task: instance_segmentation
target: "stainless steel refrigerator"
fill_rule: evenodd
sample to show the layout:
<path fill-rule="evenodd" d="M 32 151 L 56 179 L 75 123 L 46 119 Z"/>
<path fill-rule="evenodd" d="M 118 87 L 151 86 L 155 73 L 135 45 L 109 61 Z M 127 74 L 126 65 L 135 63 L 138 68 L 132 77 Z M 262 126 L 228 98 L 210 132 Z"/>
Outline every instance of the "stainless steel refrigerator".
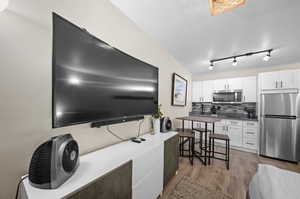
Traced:
<path fill-rule="evenodd" d="M 262 94 L 261 99 L 261 114 L 260 137 L 260 155 L 296 162 L 300 161 L 300 104 L 300 95 L 297 93 L 274 93 L 272 94 Z"/>

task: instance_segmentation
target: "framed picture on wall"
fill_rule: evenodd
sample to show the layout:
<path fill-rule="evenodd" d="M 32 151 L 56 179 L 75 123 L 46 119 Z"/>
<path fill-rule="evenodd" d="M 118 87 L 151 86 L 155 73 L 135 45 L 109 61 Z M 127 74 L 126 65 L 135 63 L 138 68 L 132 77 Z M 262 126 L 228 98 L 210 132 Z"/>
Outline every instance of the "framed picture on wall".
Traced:
<path fill-rule="evenodd" d="M 186 106 L 187 94 L 187 80 L 175 73 L 173 74 L 172 91 L 172 105 L 175 106 Z"/>

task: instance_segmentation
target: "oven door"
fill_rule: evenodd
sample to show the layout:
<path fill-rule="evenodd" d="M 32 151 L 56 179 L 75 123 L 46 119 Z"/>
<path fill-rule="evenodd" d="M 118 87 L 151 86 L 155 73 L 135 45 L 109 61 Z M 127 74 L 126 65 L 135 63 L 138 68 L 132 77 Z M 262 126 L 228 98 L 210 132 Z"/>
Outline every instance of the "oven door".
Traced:
<path fill-rule="evenodd" d="M 220 103 L 227 103 L 238 102 L 242 102 L 242 92 L 240 91 L 217 91 L 213 93 L 213 102 Z"/>

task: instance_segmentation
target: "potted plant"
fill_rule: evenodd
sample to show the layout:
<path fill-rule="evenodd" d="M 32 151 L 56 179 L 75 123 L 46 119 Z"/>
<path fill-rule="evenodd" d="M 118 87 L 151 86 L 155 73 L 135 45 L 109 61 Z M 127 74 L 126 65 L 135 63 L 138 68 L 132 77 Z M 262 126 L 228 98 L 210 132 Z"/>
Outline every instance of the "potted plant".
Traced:
<path fill-rule="evenodd" d="M 153 134 L 155 134 L 160 132 L 160 120 L 163 116 L 163 112 L 162 114 L 161 109 L 162 105 L 160 103 L 158 106 L 157 104 L 154 114 L 152 115 L 153 121 Z"/>

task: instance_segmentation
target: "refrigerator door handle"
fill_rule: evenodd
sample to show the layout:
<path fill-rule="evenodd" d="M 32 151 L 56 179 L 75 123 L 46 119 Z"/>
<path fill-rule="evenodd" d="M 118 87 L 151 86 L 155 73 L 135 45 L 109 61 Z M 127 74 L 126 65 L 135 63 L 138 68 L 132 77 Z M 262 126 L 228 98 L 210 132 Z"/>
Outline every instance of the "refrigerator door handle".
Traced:
<path fill-rule="evenodd" d="M 266 118 L 270 118 L 283 119 L 290 119 L 295 120 L 298 118 L 296 116 L 284 115 L 265 115 L 262 117 Z"/>

